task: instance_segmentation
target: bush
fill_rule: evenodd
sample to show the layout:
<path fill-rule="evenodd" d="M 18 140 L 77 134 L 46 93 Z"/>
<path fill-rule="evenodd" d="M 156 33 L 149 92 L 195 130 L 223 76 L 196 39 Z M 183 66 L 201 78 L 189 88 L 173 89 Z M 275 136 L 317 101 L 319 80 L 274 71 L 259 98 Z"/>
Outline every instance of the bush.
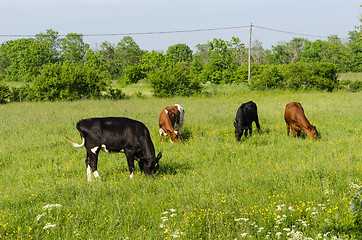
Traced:
<path fill-rule="evenodd" d="M 276 65 L 271 65 L 273 66 L 269 66 L 265 67 L 258 77 L 254 77 L 252 81 L 251 82 L 251 88 L 254 89 L 261 90 L 265 89 L 282 88 L 283 86 L 283 78 L 278 69 Z"/>
<path fill-rule="evenodd" d="M 10 89 L 10 91 L 9 100 L 12 102 L 19 102 L 28 100 L 32 100 L 36 98 L 35 95 L 34 89 L 33 89 L 28 85 L 24 85 L 26 86 L 18 87 L 14 87 Z"/>
<path fill-rule="evenodd" d="M 155 70 L 154 72 L 149 74 L 149 78 L 150 84 L 153 89 L 154 95 L 158 97 L 169 97 L 178 95 L 179 96 L 188 96 L 192 95 L 201 91 L 201 87 L 200 83 L 196 81 L 192 81 L 192 77 L 190 71 L 190 66 L 185 62 L 178 62 L 176 64 L 159 69 Z"/>
<path fill-rule="evenodd" d="M 9 94 L 10 94 L 10 90 L 8 86 L 4 84 L 0 84 L 0 104 L 4 104 L 8 102 Z"/>
<path fill-rule="evenodd" d="M 34 85 L 34 89 L 36 93 L 36 98 L 39 100 L 48 100 L 52 101 L 57 100 L 76 100 L 84 98 L 98 98 L 102 96 L 102 92 L 106 90 L 107 85 L 101 74 L 96 70 L 89 68 L 86 69 L 81 65 L 69 62 L 64 62 L 62 63 L 50 64 L 45 66 L 41 71 L 39 76 L 36 79 Z"/>
<path fill-rule="evenodd" d="M 119 100 L 125 98 L 125 94 L 123 93 L 121 89 L 119 89 L 109 88 L 108 93 L 107 99 L 108 98 L 115 100 Z"/>
<path fill-rule="evenodd" d="M 362 82 L 360 81 L 352 81 L 349 86 L 349 90 L 353 92 L 361 91 L 362 87 Z"/>
<path fill-rule="evenodd" d="M 144 73 L 141 66 L 139 65 L 134 65 L 125 69 L 125 76 L 127 80 L 125 81 L 128 83 L 136 83 L 140 80 L 146 77 L 146 73 L 145 75 Z"/>
<path fill-rule="evenodd" d="M 326 63 L 308 63 L 298 62 L 294 63 L 276 66 L 264 66 L 264 70 L 260 74 L 252 75 L 253 77 L 251 85 L 253 89 L 258 89 L 260 90 L 268 88 L 284 88 L 292 90 L 301 90 L 312 89 L 332 91 L 334 89 L 338 86 L 337 74 L 337 68 L 334 64 Z"/>

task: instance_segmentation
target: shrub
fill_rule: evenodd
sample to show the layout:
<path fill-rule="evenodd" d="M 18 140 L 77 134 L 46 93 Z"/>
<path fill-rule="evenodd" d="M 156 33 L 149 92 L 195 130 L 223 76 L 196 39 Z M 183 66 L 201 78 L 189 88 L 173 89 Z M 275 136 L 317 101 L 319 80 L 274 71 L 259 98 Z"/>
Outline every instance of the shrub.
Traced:
<path fill-rule="evenodd" d="M 284 88 L 292 90 L 299 90 L 312 89 L 332 91 L 334 89 L 338 86 L 337 74 L 337 68 L 334 64 L 326 63 L 308 63 L 298 62 L 294 63 L 276 66 L 264 66 L 263 71 L 259 74 L 253 75 L 252 84 L 252 89 L 280 88 Z"/>
<path fill-rule="evenodd" d="M 9 96 L 10 90 L 8 86 L 4 84 L 0 84 L 0 104 L 4 104 L 7 103 Z"/>
<path fill-rule="evenodd" d="M 272 65 L 272 66 L 265 67 L 258 77 L 257 78 L 253 78 L 253 80 L 251 83 L 251 88 L 260 90 L 265 89 L 282 88 L 283 84 L 282 79 L 283 81 L 283 78 L 278 69 L 276 65 Z"/>
<path fill-rule="evenodd" d="M 125 98 L 125 94 L 123 93 L 121 89 L 119 89 L 109 88 L 108 93 L 108 98 L 115 100 L 119 100 Z"/>
<path fill-rule="evenodd" d="M 154 95 L 158 97 L 167 97 L 179 95 L 180 96 L 189 96 L 194 94 L 200 92 L 201 88 L 200 83 L 196 81 L 192 81 L 192 77 L 190 73 L 190 66 L 185 62 L 178 62 L 178 63 L 159 69 L 155 70 L 154 72 L 149 74 L 149 78 L 150 84 L 153 89 Z"/>
<path fill-rule="evenodd" d="M 349 86 L 349 90 L 353 92 L 361 91 L 362 87 L 362 82 L 360 81 L 352 81 Z"/>
<path fill-rule="evenodd" d="M 125 81 L 128 83 L 136 83 L 140 80 L 146 77 L 146 76 L 143 71 L 141 65 L 134 65 L 125 69 L 125 76 L 127 80 Z"/>
<path fill-rule="evenodd" d="M 51 64 L 45 66 L 41 71 L 40 75 L 36 79 L 34 85 L 36 93 L 36 98 L 39 100 L 48 100 L 52 101 L 57 100 L 77 100 L 83 98 L 97 98 L 102 96 L 102 92 L 106 90 L 107 85 L 101 74 L 96 70 L 89 68 L 85 69 L 80 64 L 69 62 L 65 62 L 61 63 Z"/>

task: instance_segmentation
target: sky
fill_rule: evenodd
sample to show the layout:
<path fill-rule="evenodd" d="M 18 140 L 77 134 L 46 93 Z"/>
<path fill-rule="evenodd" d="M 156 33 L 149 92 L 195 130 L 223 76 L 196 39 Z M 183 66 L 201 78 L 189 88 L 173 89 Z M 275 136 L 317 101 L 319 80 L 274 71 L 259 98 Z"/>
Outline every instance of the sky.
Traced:
<path fill-rule="evenodd" d="M 194 51 L 197 44 L 205 44 L 215 38 L 230 41 L 232 37 L 237 37 L 248 47 L 250 26 L 252 22 L 252 41 L 259 40 L 265 49 L 269 49 L 281 42 L 287 42 L 297 37 L 302 37 L 312 41 L 319 39 L 326 40 L 328 36 L 337 35 L 343 41 L 347 41 L 348 33 L 361 24 L 359 20 L 362 13 L 362 0 L 302 0 L 202 0 L 185 0 L 181 1 L 169 0 L 0 0 L 1 5 L 0 18 L 0 43 L 19 38 L 26 38 L 39 33 L 45 33 L 47 29 L 55 30 L 61 35 L 72 33 L 84 34 L 83 40 L 94 49 L 98 49 L 102 42 L 106 41 L 116 45 L 125 35 L 131 36 L 141 49 L 146 50 L 166 51 L 168 47 L 179 43 L 186 44 Z"/>

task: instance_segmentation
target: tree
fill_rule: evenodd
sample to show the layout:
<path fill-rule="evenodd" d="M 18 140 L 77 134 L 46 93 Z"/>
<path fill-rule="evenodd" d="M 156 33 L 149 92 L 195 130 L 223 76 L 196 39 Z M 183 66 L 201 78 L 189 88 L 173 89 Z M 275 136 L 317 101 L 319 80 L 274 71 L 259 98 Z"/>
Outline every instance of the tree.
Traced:
<path fill-rule="evenodd" d="M 61 39 L 59 38 L 59 34 L 58 32 L 51 29 L 47 29 L 46 32 L 47 33 L 40 33 L 35 36 L 36 40 L 46 45 L 51 53 L 53 62 L 55 62 L 59 59 L 60 55 L 60 51 Z"/>
<path fill-rule="evenodd" d="M 190 62 L 192 61 L 193 53 L 191 49 L 185 44 L 178 44 L 168 47 L 168 49 L 166 53 L 166 59 L 171 62 L 174 63 L 183 61 Z"/>
<path fill-rule="evenodd" d="M 61 39 L 61 52 L 62 50 L 61 56 L 62 60 L 67 61 L 79 63 L 83 61 L 89 48 L 89 44 L 84 43 L 83 38 L 83 34 L 73 33 L 68 33 L 65 38 Z"/>
<path fill-rule="evenodd" d="M 112 78 L 115 78 L 119 76 L 121 71 L 121 66 L 118 62 L 117 64 L 115 53 L 115 47 L 110 43 L 106 41 L 101 44 L 101 48 L 98 52 L 101 57 L 105 63 L 105 67 L 109 73 Z"/>
<path fill-rule="evenodd" d="M 120 41 L 119 41 L 115 49 L 115 52 L 116 60 L 122 68 L 121 72 L 122 72 L 128 67 L 139 63 L 142 57 L 143 52 L 139 47 L 135 41 L 130 36 L 126 36 Z"/>
<path fill-rule="evenodd" d="M 53 54 L 45 43 L 32 38 L 26 39 L 20 39 L 8 41 L 2 44 L 0 48 L 0 54 L 1 58 L 0 65 L 0 70 L 4 78 L 8 81 L 32 81 L 33 78 L 38 75 L 40 70 L 44 64 L 52 63 L 53 58 Z"/>

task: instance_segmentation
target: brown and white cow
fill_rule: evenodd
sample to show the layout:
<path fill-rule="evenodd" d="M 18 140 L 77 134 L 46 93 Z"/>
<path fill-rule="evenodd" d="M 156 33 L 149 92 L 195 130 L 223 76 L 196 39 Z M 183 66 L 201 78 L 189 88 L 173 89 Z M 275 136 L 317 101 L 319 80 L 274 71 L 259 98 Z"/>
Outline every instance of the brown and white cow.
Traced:
<path fill-rule="evenodd" d="M 162 137 L 168 135 L 170 138 L 171 142 L 179 141 L 182 133 L 182 131 L 184 120 L 184 110 L 180 105 L 176 104 L 175 105 L 166 107 L 161 111 L 159 119 L 159 133 Z"/>
<path fill-rule="evenodd" d="M 316 139 L 319 137 L 315 126 L 311 125 L 304 113 L 304 110 L 299 102 L 291 102 L 286 105 L 284 116 L 287 128 L 287 135 L 289 136 L 290 127 L 291 128 L 293 136 L 296 137 L 296 133 L 294 132 L 297 132 L 297 136 L 300 137 L 300 134 L 301 130 L 305 131 L 305 132 L 310 139 Z"/>

